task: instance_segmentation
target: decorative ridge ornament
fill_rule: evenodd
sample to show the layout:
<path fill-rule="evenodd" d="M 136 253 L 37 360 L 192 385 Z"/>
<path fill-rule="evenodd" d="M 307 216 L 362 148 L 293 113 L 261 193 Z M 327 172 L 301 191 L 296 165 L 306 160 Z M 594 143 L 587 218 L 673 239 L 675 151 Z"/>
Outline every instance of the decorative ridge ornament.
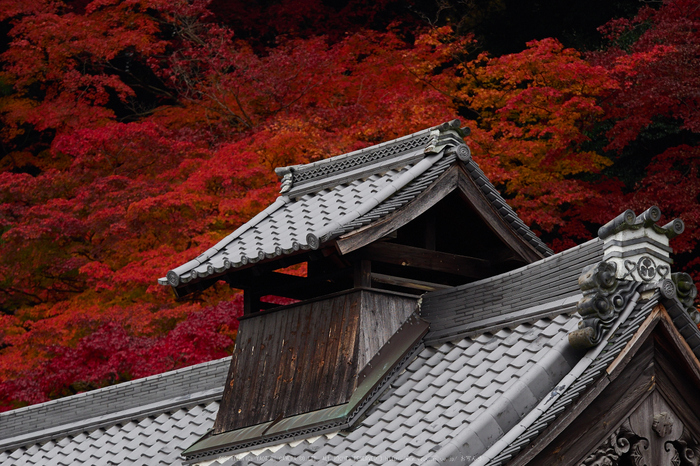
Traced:
<path fill-rule="evenodd" d="M 684 231 L 684 224 L 682 220 L 676 219 L 663 226 L 659 226 L 656 222 L 662 217 L 659 207 L 653 206 L 638 216 L 630 208 L 600 228 L 598 232 L 599 238 L 603 240 L 604 261 L 615 263 L 617 267 L 616 276 L 620 279 L 652 283 L 669 278 L 672 261 L 670 257 L 672 250 L 669 245 L 669 240 Z"/>
<path fill-rule="evenodd" d="M 579 324 L 579 329 L 569 333 L 569 343 L 576 348 L 589 348 L 598 344 L 606 333 L 614 324 L 620 314 L 642 283 L 624 280 L 619 280 L 616 276 L 617 267 L 614 262 L 603 262 L 587 266 L 578 280 L 579 286 L 583 293 L 583 297 L 577 305 L 577 310 L 583 319 Z"/>
<path fill-rule="evenodd" d="M 456 119 L 437 126 L 397 139 L 345 154 L 301 165 L 295 165 L 275 168 L 275 172 L 280 179 L 280 194 L 290 193 L 292 197 L 309 192 L 313 192 L 324 188 L 328 181 L 332 179 L 336 184 L 344 178 L 352 179 L 365 177 L 373 173 L 414 162 L 423 157 L 439 153 L 447 148 L 454 148 L 458 157 L 464 161 L 470 159 L 471 153 L 463 138 L 470 134 L 469 128 L 461 128 L 460 120 Z"/>
<path fill-rule="evenodd" d="M 698 293 L 697 287 L 694 283 L 692 277 L 686 273 L 681 272 L 671 274 L 671 280 L 675 286 L 676 298 L 686 310 L 695 324 L 700 324 L 700 315 L 694 305 L 694 301 Z"/>
<path fill-rule="evenodd" d="M 464 161 L 468 160 L 471 154 L 468 147 L 465 144 L 462 138 L 470 134 L 470 128 L 460 128 L 460 120 L 456 119 L 449 122 L 444 123 L 431 130 L 431 138 L 427 146 L 424 151 L 425 155 L 438 153 L 448 147 L 452 147 L 467 148 L 457 152 L 458 157 Z"/>
<path fill-rule="evenodd" d="M 670 239 L 684 232 L 684 222 L 680 219 L 675 219 L 664 226 L 660 226 L 655 223 L 661 218 L 661 210 L 656 206 L 652 206 L 637 217 L 632 209 L 627 210 L 598 229 L 598 235 L 600 239 L 605 240 L 617 234 L 626 230 L 638 230 L 644 228 L 652 228 L 658 233 L 666 236 Z"/>
<path fill-rule="evenodd" d="M 286 193 L 292 188 L 293 180 L 293 167 L 277 167 L 274 171 L 281 179 L 280 183 L 281 185 L 280 194 Z"/>
<path fill-rule="evenodd" d="M 598 344 L 617 319 L 636 291 L 658 289 L 668 299 L 677 299 L 697 324 L 700 320 L 700 316 L 692 305 L 698 290 L 689 275 L 684 273 L 671 273 L 671 264 L 669 240 L 684 231 L 684 223 L 678 218 L 663 226 L 656 225 L 662 216 L 659 207 L 653 206 L 638 216 L 630 208 L 600 228 L 598 233 L 603 242 L 603 260 L 584 269 L 578 281 L 583 297 L 576 307 L 582 318 L 578 330 L 569 333 L 569 343 L 576 348 L 589 348 Z"/>

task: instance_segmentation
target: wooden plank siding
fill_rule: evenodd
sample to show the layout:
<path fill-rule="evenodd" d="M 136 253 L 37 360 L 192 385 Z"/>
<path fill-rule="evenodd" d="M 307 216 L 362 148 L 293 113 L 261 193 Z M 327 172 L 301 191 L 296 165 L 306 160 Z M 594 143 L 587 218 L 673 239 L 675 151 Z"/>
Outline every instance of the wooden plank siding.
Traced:
<path fill-rule="evenodd" d="M 215 434 L 341 404 L 347 402 L 357 386 L 357 375 L 416 309 L 418 299 L 367 290 L 355 290 L 349 292 L 287 308 L 282 311 L 266 313 L 240 321 L 238 337 L 221 406 L 214 426 Z"/>
<path fill-rule="evenodd" d="M 359 329 L 360 351 L 358 355 L 358 366 L 357 373 L 359 373 L 371 359 L 416 309 L 416 299 L 398 296 L 361 291 L 361 324 Z"/>

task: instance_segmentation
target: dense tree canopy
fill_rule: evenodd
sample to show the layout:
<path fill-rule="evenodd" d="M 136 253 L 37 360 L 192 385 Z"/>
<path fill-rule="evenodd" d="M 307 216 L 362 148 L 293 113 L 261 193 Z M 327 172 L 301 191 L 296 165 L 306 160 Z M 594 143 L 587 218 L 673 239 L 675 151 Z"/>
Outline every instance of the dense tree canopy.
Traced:
<path fill-rule="evenodd" d="M 700 279 L 700 195 L 700 78 L 689 70 L 700 69 L 700 11 L 695 0 L 676 0 L 633 12 L 627 2 L 609 2 L 598 36 L 564 21 L 560 39 L 533 34 L 527 44 L 501 43 L 485 32 L 484 24 L 507 25 L 520 10 L 511 2 L 492 1 L 459 3 L 280 0 L 264 2 L 253 11 L 248 3 L 192 0 L 0 0 L 1 62 L 0 91 L 0 408 L 8 409 L 220 357 L 231 352 L 241 309 L 240 297 L 222 285 L 186 301 L 176 301 L 155 281 L 169 268 L 189 260 L 236 228 L 274 199 L 278 186 L 273 167 L 313 161 L 387 140 L 460 116 L 473 130 L 469 141 L 478 162 L 526 221 L 558 250 L 593 236 L 597 226 L 628 206 L 640 210 L 657 203 L 668 216 L 681 216 L 689 228 L 672 246 L 681 254 L 679 264 Z"/>

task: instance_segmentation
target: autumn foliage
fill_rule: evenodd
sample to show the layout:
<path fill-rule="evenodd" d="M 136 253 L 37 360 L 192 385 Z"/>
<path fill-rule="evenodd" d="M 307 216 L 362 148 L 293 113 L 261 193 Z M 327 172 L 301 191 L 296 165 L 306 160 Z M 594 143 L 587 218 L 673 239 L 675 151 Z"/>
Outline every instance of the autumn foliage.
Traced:
<path fill-rule="evenodd" d="M 314 161 L 394 138 L 461 116 L 473 130 L 469 143 L 476 159 L 522 217 L 558 250 L 591 237 L 597 226 L 629 206 L 640 211 L 655 203 L 670 217 L 682 216 L 688 231 L 673 244 L 688 270 L 700 270 L 696 257 L 700 248 L 700 148 L 700 77 L 684 70 L 700 69 L 700 14 L 695 1 L 680 0 L 641 10 L 635 18 L 614 20 L 600 28 L 609 45 L 602 50 L 585 52 L 566 47 L 554 38 L 529 42 L 521 53 L 492 57 L 469 35 L 458 35 L 449 27 L 416 29 L 398 21 L 370 29 L 384 12 L 357 9 L 366 26 L 315 34 L 287 9 L 294 1 L 280 2 L 279 9 L 297 26 L 271 42 L 256 40 L 250 29 L 236 36 L 235 2 L 226 8 L 202 1 L 169 0 L 0 1 L 0 20 L 7 30 L 0 75 L 0 235 L 0 408 L 9 409 L 225 356 L 231 352 L 242 307 L 240 297 L 224 285 L 180 302 L 155 282 L 168 269 L 192 259 L 274 200 L 278 186 L 273 167 Z M 309 11 L 330 24 L 346 24 L 318 1 Z M 280 33 L 282 15 L 258 31 L 265 37 Z"/>

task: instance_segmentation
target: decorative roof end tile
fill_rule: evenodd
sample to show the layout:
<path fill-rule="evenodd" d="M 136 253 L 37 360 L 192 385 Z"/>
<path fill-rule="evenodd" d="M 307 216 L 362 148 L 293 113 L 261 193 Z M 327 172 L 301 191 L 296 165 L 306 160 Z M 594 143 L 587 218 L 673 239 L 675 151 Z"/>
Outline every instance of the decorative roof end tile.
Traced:
<path fill-rule="evenodd" d="M 471 155 L 470 151 L 462 139 L 471 133 L 469 128 L 460 128 L 460 120 L 456 119 L 449 122 L 444 123 L 432 129 L 430 133 L 431 138 L 423 152 L 427 155 L 438 153 L 448 147 L 452 147 L 456 148 L 457 155 L 461 160 L 465 161 L 469 159 Z"/>
<path fill-rule="evenodd" d="M 634 294 L 642 283 L 617 279 L 617 265 L 613 262 L 603 261 L 597 264 L 587 266 L 578 280 L 583 296 L 577 306 L 577 310 L 583 319 L 579 325 L 579 329 L 569 333 L 569 342 L 573 347 L 582 349 L 592 347 L 598 344 L 606 333 L 614 324 L 620 314 L 625 308 Z"/>
<path fill-rule="evenodd" d="M 280 194 L 283 194 L 291 190 L 293 186 L 293 167 L 277 167 L 274 172 L 281 178 L 280 185 L 281 185 Z"/>
<path fill-rule="evenodd" d="M 577 330 L 569 334 L 569 341 L 575 348 L 588 348 L 598 344 L 617 319 L 635 293 L 642 290 L 659 289 L 667 299 L 677 299 L 696 322 L 700 322 L 700 317 L 692 304 L 698 292 L 689 274 L 671 272 L 672 250 L 668 241 L 684 231 L 683 220 L 677 219 L 661 227 L 656 222 L 662 217 L 659 207 L 653 206 L 638 216 L 630 208 L 599 229 L 598 235 L 603 241 L 603 261 L 585 268 L 578 281 L 583 295 L 576 308 L 583 319 Z"/>

